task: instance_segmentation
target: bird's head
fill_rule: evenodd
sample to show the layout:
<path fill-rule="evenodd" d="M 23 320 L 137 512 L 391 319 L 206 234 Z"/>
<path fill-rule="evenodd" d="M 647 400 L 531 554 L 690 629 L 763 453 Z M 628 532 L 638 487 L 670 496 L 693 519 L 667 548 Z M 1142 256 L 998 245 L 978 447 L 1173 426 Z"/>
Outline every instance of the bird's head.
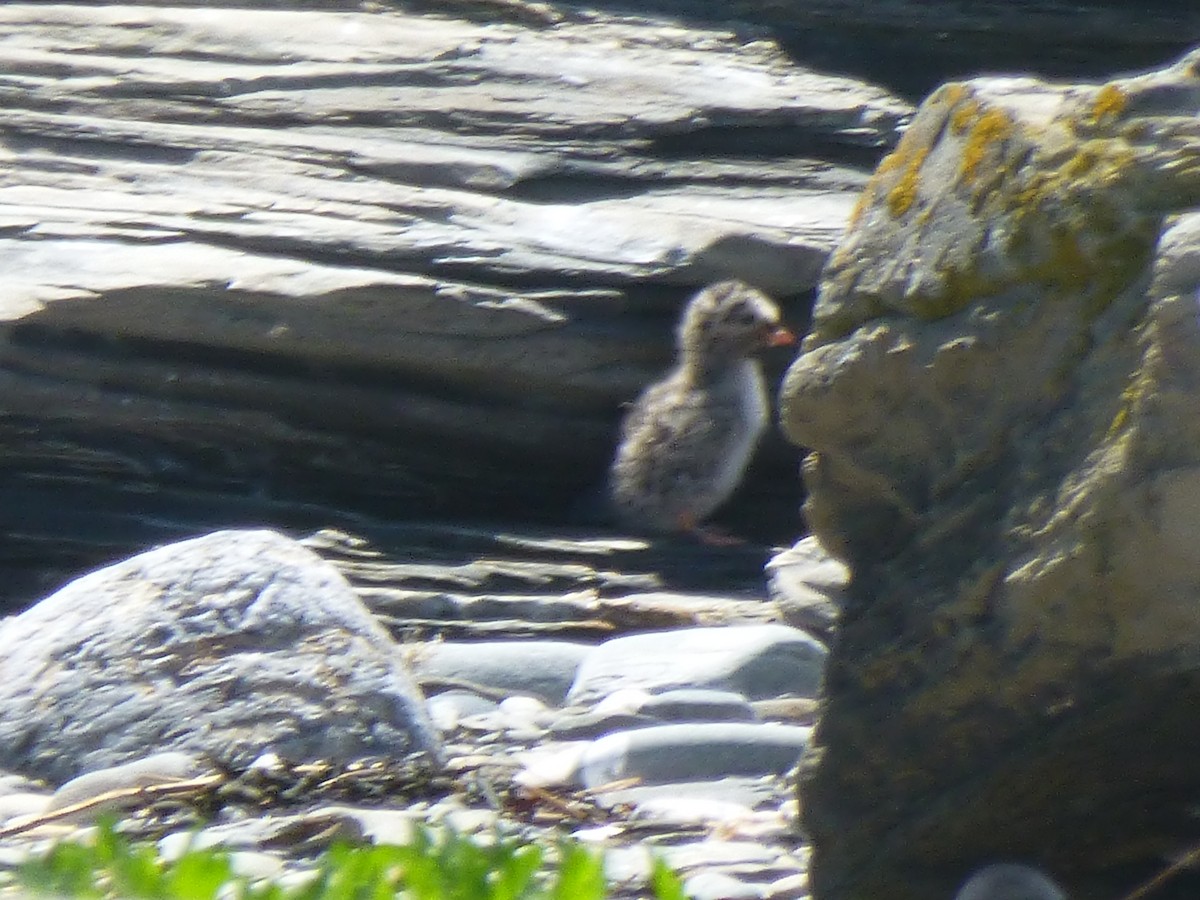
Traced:
<path fill-rule="evenodd" d="M 768 347 L 795 343 L 795 335 L 782 325 L 778 307 L 762 292 L 739 281 L 723 281 L 704 288 L 689 301 L 680 325 L 678 335 L 680 349 L 685 359 L 706 370 L 747 358 Z"/>

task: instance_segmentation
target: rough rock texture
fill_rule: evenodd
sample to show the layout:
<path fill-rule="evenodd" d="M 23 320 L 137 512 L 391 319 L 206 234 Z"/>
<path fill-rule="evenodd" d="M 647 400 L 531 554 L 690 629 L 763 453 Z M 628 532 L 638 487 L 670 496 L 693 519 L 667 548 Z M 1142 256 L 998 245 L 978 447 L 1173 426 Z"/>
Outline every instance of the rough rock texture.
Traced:
<path fill-rule="evenodd" d="M 818 274 L 866 177 L 913 109 L 879 84 L 916 96 L 950 74 L 1017 66 L 1043 72 L 1111 71 L 1163 59 L 1200 35 L 1200 14 L 1191 0 L 1132 5 L 1100 0 L 974 4 L 653 0 L 635 6 L 490 0 L 187 3 L 126 4 L 5 4 L 0 10 L 0 256 L 6 276 L 0 319 L 0 477 L 7 501 L 0 510 L 0 597 L 27 603 L 82 569 L 148 545 L 239 523 L 319 529 L 345 511 L 406 518 L 467 515 L 560 522 L 577 495 L 603 479 L 622 405 L 669 362 L 674 315 L 693 287 L 718 277 L 739 276 L 779 296 L 793 325 L 803 328 Z M 796 537 L 796 452 L 772 435 L 722 524 L 776 542 Z M 766 360 L 773 381 L 787 360 Z"/>
<path fill-rule="evenodd" d="M 20 615 L 0 623 L 0 743 L 7 768 L 56 782 L 163 750 L 195 751 L 229 764 L 245 765 L 267 749 L 294 761 L 326 759 L 347 763 L 368 756 L 400 757 L 418 750 L 437 755 L 439 742 L 396 645 L 330 564 L 291 540 L 266 531 L 230 531 L 160 548 L 81 578 Z"/>
<path fill-rule="evenodd" d="M 579 11 L 554 18 L 486 21 L 389 9 L 294 9 L 8 4 L 0 8 L 0 259 L 6 275 L 0 310 L 0 475 L 12 484 L 0 518 L 14 563 L 53 549 L 77 566 L 71 540 L 96 559 L 166 536 L 150 532 L 164 513 L 199 530 L 248 519 L 326 524 L 313 508 L 349 508 L 391 515 L 523 513 L 561 518 L 577 495 L 603 479 L 622 405 L 668 364 L 677 309 L 696 285 L 739 276 L 776 295 L 802 326 L 820 269 L 840 234 L 866 172 L 912 109 L 885 90 L 800 67 L 770 41 L 719 28 Z M 796 506 L 795 456 L 780 439 L 759 493 Z M 768 362 L 781 373 L 787 353 Z"/>
<path fill-rule="evenodd" d="M 1200 52 L 1161 72 L 1104 84 L 1054 85 L 1028 79 L 987 79 L 946 85 L 928 99 L 894 153 L 881 163 L 823 280 L 812 332 L 784 384 L 784 426 L 795 441 L 816 451 L 806 459 L 809 521 L 821 542 L 851 564 L 854 574 L 829 666 L 827 704 L 801 784 L 805 821 L 815 841 L 814 886 L 822 899 L 947 896 L 972 866 L 994 859 L 1034 859 L 1070 881 L 1107 866 L 1147 861 L 1171 845 L 1199 782 L 1194 761 L 1200 658 L 1200 341 L 1196 221 L 1181 222 L 1152 268 L 1165 215 L 1200 203 Z"/>

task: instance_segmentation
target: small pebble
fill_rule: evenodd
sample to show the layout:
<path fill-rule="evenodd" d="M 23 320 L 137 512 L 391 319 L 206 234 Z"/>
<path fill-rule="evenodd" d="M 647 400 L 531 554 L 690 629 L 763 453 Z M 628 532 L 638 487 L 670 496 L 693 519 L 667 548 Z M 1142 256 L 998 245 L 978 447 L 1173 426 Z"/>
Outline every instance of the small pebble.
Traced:
<path fill-rule="evenodd" d="M 1048 876 L 1037 870 L 1022 864 L 1003 863 L 990 865 L 974 873 L 960 889 L 954 900 L 1067 900 L 1066 894 Z"/>
<path fill-rule="evenodd" d="M 426 700 L 426 707 L 432 722 L 443 733 L 452 731 L 459 727 L 464 718 L 495 712 L 498 706 L 495 701 L 478 695 L 467 690 L 456 689 L 433 695 Z"/>
<path fill-rule="evenodd" d="M 757 900 L 768 896 L 766 886 L 742 882 L 736 878 L 720 872 L 711 871 L 699 873 L 687 878 L 684 883 L 684 890 L 687 896 L 693 900 Z"/>
<path fill-rule="evenodd" d="M 576 777 L 583 786 L 593 788 L 629 778 L 639 778 L 643 784 L 718 778 L 733 775 L 780 774 L 794 766 L 807 745 L 811 734 L 811 728 L 770 724 L 720 723 L 701 723 L 657 726 L 610 734 L 593 741 L 582 754 Z"/>
<path fill-rule="evenodd" d="M 771 599 L 779 606 L 787 622 L 825 639 L 835 630 L 850 577 L 850 570 L 845 564 L 831 556 L 814 536 L 807 536 L 793 546 L 779 553 L 766 564 L 766 571 Z"/>
<path fill-rule="evenodd" d="M 464 642 L 436 641 L 417 647 L 410 657 L 410 665 L 419 684 L 438 683 L 469 688 L 470 684 L 509 694 L 535 695 L 549 704 L 560 705 L 573 682 L 580 664 L 592 649 L 590 645 L 565 641 L 538 640 Z"/>
<path fill-rule="evenodd" d="M 150 755 L 134 761 L 85 773 L 64 783 L 53 795 L 48 806 L 48 811 L 59 810 L 115 792 L 143 788 L 180 781 L 213 773 L 213 769 L 203 763 L 199 757 L 190 753 L 170 751 Z"/>

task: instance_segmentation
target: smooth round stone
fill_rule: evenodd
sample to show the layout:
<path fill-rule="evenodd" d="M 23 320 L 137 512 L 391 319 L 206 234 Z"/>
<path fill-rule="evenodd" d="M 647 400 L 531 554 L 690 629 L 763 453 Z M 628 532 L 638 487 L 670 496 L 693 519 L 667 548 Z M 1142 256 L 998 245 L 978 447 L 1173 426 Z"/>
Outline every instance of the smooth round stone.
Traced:
<path fill-rule="evenodd" d="M 678 689 L 651 696 L 638 706 L 637 713 L 662 721 L 713 722 L 754 721 L 758 718 L 753 708 L 743 695 L 727 691 L 696 689 Z"/>
<path fill-rule="evenodd" d="M 725 822 L 732 822 L 752 816 L 753 810 L 744 804 L 708 798 L 663 796 L 656 798 L 649 798 L 636 806 L 632 818 L 679 826 L 697 826 Z"/>
<path fill-rule="evenodd" d="M 596 711 L 565 713 L 555 718 L 549 729 L 555 738 L 561 740 L 574 740 L 598 737 L 614 731 L 653 726 L 657 723 L 649 717 L 622 711 L 604 713 Z"/>
<path fill-rule="evenodd" d="M 646 784 L 717 779 L 728 776 L 782 774 L 794 766 L 807 745 L 811 734 L 811 728 L 770 724 L 705 723 L 657 726 L 610 734 L 591 742 L 580 756 L 575 777 L 583 786 L 591 789 L 634 777 Z"/>
<path fill-rule="evenodd" d="M 746 883 L 729 875 L 719 872 L 701 872 L 686 879 L 684 883 L 684 893 L 693 900 L 758 900 L 767 896 L 767 886 Z"/>
<path fill-rule="evenodd" d="M 549 724 L 552 714 L 545 704 L 537 698 L 528 696 L 516 696 L 504 699 L 499 705 L 499 711 L 508 719 L 509 727 L 544 730 L 545 726 Z"/>
<path fill-rule="evenodd" d="M 284 861 L 279 856 L 259 851 L 233 851 L 228 857 L 232 873 L 236 876 L 248 879 L 265 879 L 277 877 L 284 872 Z"/>
<path fill-rule="evenodd" d="M 596 799 L 597 804 L 606 808 L 627 807 L 634 809 L 634 815 L 658 819 L 660 810 L 668 817 L 674 815 L 670 810 L 677 809 L 686 815 L 710 803 L 713 811 L 739 808 L 750 811 L 778 801 L 779 795 L 788 792 L 776 775 L 755 775 L 751 776 L 725 776 L 718 779 L 690 782 L 675 781 L 662 784 L 639 784 L 628 787 L 603 791 Z"/>
<path fill-rule="evenodd" d="M 507 641 L 451 642 L 431 642 L 416 649 L 411 655 L 410 664 L 418 682 L 444 680 L 449 684 L 469 688 L 472 684 L 515 695 L 535 695 L 551 705 L 561 705 L 582 661 L 592 649 L 591 645 L 564 641 L 542 640 L 513 640 Z"/>
<path fill-rule="evenodd" d="M 835 629 L 850 579 L 850 570 L 845 564 L 831 556 L 814 536 L 808 536 L 774 556 L 765 566 L 771 599 L 779 606 L 787 622 L 825 639 Z"/>
<path fill-rule="evenodd" d="M 49 810 L 51 795 L 44 793 L 24 792 L 0 793 L 0 827 L 17 819 L 28 817 L 40 816 Z"/>
<path fill-rule="evenodd" d="M 1067 900 L 1067 896 L 1058 885 L 1042 872 L 1022 864 L 1003 863 L 990 865 L 976 872 L 967 880 L 956 895 L 955 900 Z"/>
<path fill-rule="evenodd" d="M 364 840 L 377 844 L 405 844 L 411 841 L 418 826 L 417 817 L 407 810 L 386 808 L 381 809 L 333 805 L 319 808 L 313 811 L 313 816 L 323 816 L 343 821 L 352 825 L 352 829 Z"/>
<path fill-rule="evenodd" d="M 464 718 L 493 712 L 499 707 L 496 702 L 467 690 L 451 690 L 430 697 L 425 701 L 432 723 L 443 733 L 453 730 L 458 727 Z"/>
<path fill-rule="evenodd" d="M 599 736 L 611 732 L 674 722 L 758 721 L 758 717 L 752 705 L 740 695 L 731 692 L 699 689 L 678 689 L 654 695 L 639 688 L 619 690 L 607 697 L 590 710 L 582 712 L 570 710 L 556 717 L 550 725 L 551 732 L 559 739 L 574 739 Z"/>
<path fill-rule="evenodd" d="M 701 627 L 640 634 L 611 639 L 592 650 L 584 660 L 566 700 L 574 704 L 592 704 L 622 689 L 639 688 L 655 695 L 674 689 L 702 688 L 736 693 L 752 701 L 784 696 L 814 696 L 821 683 L 827 651 L 823 644 L 802 630 L 784 625 L 769 624 L 720 627 Z"/>
<path fill-rule="evenodd" d="M 287 759 L 349 762 L 369 756 L 397 756 L 419 751 L 438 758 L 440 744 L 397 645 L 333 566 L 294 540 L 269 531 L 226 531 L 162 547 L 80 578 L 23 613 L 0 623 L 0 741 L 9 767 L 59 783 L 86 772 L 127 763 L 164 750 L 206 755 L 238 768 L 270 749 Z"/>
<path fill-rule="evenodd" d="M 67 781 L 56 790 L 51 798 L 49 810 L 57 810 L 95 799 L 111 793 L 176 782 L 213 773 L 214 769 L 206 765 L 194 754 L 179 752 L 166 752 L 151 755 L 128 763 L 92 771 Z"/>

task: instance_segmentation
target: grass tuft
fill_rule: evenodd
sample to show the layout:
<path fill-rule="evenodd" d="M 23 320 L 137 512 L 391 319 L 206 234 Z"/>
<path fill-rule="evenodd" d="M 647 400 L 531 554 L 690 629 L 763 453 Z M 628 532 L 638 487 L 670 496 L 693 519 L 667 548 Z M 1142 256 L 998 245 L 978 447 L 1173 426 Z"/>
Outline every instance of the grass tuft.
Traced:
<path fill-rule="evenodd" d="M 504 839 L 481 841 L 451 832 L 419 828 L 408 845 L 333 845 L 317 859 L 314 878 L 302 884 L 285 887 L 275 882 L 255 881 L 236 875 L 230 854 L 221 848 L 190 849 L 176 861 L 160 860 L 153 845 L 133 843 L 118 833 L 112 821 L 103 821 L 91 843 L 59 843 L 44 855 L 24 863 L 17 871 L 17 881 L 31 892 L 69 898 L 144 898 L 152 900 L 388 900 L 399 897 L 409 900 L 604 900 L 608 892 L 601 854 L 570 840 L 560 841 L 551 855 L 537 845 Z M 680 880 L 660 859 L 655 862 L 650 882 L 657 900 L 685 900 Z"/>

